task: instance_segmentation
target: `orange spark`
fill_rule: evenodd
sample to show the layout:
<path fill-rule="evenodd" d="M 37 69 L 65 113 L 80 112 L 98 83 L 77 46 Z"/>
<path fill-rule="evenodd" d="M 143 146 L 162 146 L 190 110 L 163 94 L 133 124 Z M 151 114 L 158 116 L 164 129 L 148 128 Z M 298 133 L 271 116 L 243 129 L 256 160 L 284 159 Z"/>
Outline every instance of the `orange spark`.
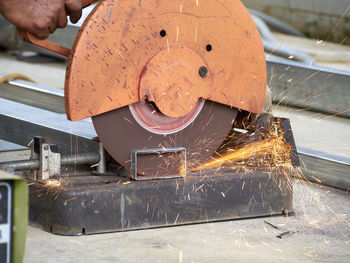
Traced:
<path fill-rule="evenodd" d="M 265 139 L 259 141 L 251 142 L 245 144 L 237 148 L 229 148 L 226 153 L 205 163 L 191 169 L 191 171 L 196 171 L 204 169 L 208 169 L 221 166 L 227 164 L 231 164 L 246 160 L 253 160 L 247 162 L 253 164 L 256 162 L 267 160 L 271 164 L 277 167 L 285 166 L 292 167 L 290 159 L 290 153 L 292 146 L 284 140 L 283 134 L 277 135 L 277 134 L 269 137 Z"/>

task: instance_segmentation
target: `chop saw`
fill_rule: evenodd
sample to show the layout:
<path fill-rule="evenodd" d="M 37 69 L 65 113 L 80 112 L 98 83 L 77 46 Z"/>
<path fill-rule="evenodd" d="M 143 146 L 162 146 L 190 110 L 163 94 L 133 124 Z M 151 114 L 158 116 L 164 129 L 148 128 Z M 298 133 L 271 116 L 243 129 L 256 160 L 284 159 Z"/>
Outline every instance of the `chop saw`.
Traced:
<path fill-rule="evenodd" d="M 245 111 L 257 114 L 262 112 L 265 97 L 266 81 L 266 67 L 263 48 L 258 31 L 248 12 L 240 1 L 140 1 L 137 5 L 129 1 L 100 1 L 85 21 L 75 41 L 71 50 L 52 44 L 52 50 L 70 56 L 66 73 L 65 94 L 67 119 L 75 121 L 91 117 L 97 134 L 104 147 L 110 155 L 127 169 L 131 169 L 131 153 L 136 150 L 145 151 L 149 149 L 180 149 L 186 150 L 186 161 L 190 168 L 200 164 L 209 158 L 219 147 L 231 130 L 239 111 Z M 152 154 L 138 155 L 137 174 L 152 178 L 179 174 L 179 164 L 169 162 L 169 158 L 157 158 Z M 44 41 L 31 41 L 38 44 Z M 27 37 L 30 41 L 34 37 Z"/>
<path fill-rule="evenodd" d="M 232 135 L 235 128 L 239 128 L 242 120 L 262 113 L 265 101 L 266 85 L 266 66 L 263 46 L 257 29 L 247 10 L 239 0 L 147 1 L 105 0 L 99 2 L 83 23 L 71 49 L 46 40 L 40 40 L 25 32 L 19 31 L 21 39 L 68 57 L 64 92 L 67 118 L 73 122 L 91 117 L 97 135 L 104 148 L 115 161 L 127 170 L 132 181 L 123 181 L 118 177 L 103 178 L 94 176 L 82 183 L 80 178 L 67 183 L 59 182 L 57 187 L 65 189 L 53 199 L 46 186 L 34 183 L 32 192 L 37 196 L 38 191 L 42 191 L 41 199 L 33 197 L 31 203 L 32 209 L 31 222 L 51 232 L 63 234 L 91 233 L 167 225 L 171 222 L 178 224 L 287 213 L 292 211 L 291 184 L 286 174 L 274 171 L 245 173 L 233 177 L 230 170 L 220 174 L 210 171 L 202 171 L 201 175 L 189 174 L 219 152 Z M 279 120 L 286 140 L 296 149 L 288 120 Z M 82 6 L 89 6 L 93 1 L 84 0 Z M 46 213 L 45 220 L 38 216 Z"/>

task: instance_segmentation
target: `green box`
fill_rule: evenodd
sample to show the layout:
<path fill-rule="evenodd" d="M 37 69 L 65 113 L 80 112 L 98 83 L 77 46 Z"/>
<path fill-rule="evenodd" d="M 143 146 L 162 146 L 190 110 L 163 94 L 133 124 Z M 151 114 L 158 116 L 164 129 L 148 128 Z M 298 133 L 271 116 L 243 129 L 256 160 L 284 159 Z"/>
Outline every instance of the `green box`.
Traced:
<path fill-rule="evenodd" d="M 1 170 L 0 171 L 0 263 L 19 263 L 23 261 L 28 220 L 28 188 L 26 180 L 19 176 L 13 175 Z"/>

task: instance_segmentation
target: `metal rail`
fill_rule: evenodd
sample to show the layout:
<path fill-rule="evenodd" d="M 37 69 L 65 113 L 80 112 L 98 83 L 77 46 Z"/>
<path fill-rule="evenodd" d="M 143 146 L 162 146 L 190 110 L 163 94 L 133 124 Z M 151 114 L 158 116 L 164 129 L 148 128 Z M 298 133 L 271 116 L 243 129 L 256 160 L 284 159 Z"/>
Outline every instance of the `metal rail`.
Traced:
<path fill-rule="evenodd" d="M 325 153 L 302 147 L 297 147 L 299 159 L 301 164 L 302 177 L 307 180 L 313 182 L 329 186 L 348 191 L 350 190 L 350 158 L 346 158 L 339 156 Z"/>
<path fill-rule="evenodd" d="M 65 113 L 64 96 L 63 90 L 56 89 L 50 88 L 37 84 L 22 80 L 11 80 L 0 85 L 0 98 L 22 103 L 28 105 L 47 110 L 58 113 Z M 0 74 L 0 78 L 2 77 Z"/>
<path fill-rule="evenodd" d="M 271 88 L 274 102 L 289 106 L 307 109 L 333 115 L 350 118 L 350 72 L 347 72 L 314 66 L 308 66 L 300 63 L 289 61 L 285 61 L 280 59 L 270 58 L 267 62 L 267 66 L 268 84 Z"/>
<path fill-rule="evenodd" d="M 68 121 L 65 114 L 60 114 L 15 102 L 3 99 L 0 99 L 0 138 L 7 141 L 21 145 L 26 146 L 30 145 L 35 136 L 40 136 L 44 138 L 46 143 L 56 144 L 58 147 L 58 152 L 63 155 L 73 155 L 92 152 L 98 152 L 99 146 L 99 142 L 96 138 L 96 134 L 90 119 L 87 119 L 75 122 Z"/>

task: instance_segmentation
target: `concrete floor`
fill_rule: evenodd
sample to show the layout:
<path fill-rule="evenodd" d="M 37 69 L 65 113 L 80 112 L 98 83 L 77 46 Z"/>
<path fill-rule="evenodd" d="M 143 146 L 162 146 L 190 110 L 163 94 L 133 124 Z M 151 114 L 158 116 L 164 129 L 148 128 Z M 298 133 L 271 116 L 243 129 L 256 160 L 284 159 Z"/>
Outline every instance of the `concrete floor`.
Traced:
<path fill-rule="evenodd" d="M 25 263 L 82 262 L 203 262 L 342 262 L 349 262 L 350 252 L 350 198 L 349 193 L 300 181 L 294 181 L 294 200 L 295 216 L 286 217 L 282 216 L 241 220 L 144 230 L 74 237 L 54 235 L 35 228 L 29 227 L 25 257 Z M 297 232 L 280 238 L 276 235 L 289 230 Z M 276 229 L 266 223 L 266 221 L 280 228 Z"/>
<path fill-rule="evenodd" d="M 35 82 L 47 87 L 63 89 L 64 85 L 64 79 L 66 67 L 64 62 L 60 61 L 55 62 L 39 63 L 32 63 L 16 60 L 15 56 L 4 52 L 0 52 L 0 75 L 4 76 L 5 75 L 15 73 L 19 73 L 28 77 L 35 81 Z"/>

